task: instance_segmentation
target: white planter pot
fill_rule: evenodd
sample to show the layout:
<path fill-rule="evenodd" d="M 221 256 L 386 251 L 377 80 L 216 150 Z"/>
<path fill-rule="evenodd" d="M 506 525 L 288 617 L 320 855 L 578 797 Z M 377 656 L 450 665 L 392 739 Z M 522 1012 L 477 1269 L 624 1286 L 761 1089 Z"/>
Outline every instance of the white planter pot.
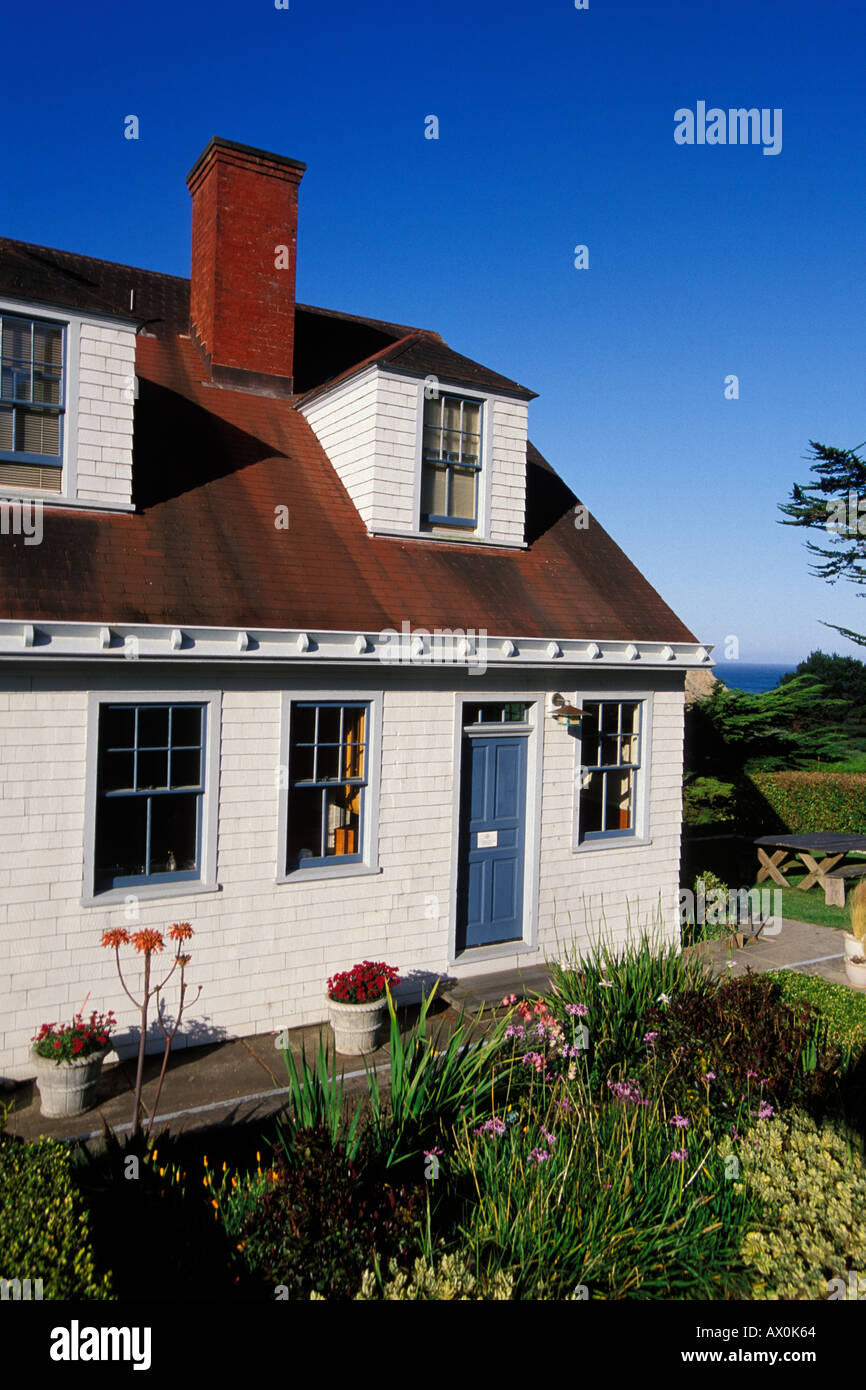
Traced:
<path fill-rule="evenodd" d="M 30 1053 L 31 1061 L 36 1073 L 36 1083 L 39 1091 L 41 1114 L 47 1118 L 65 1118 L 83 1114 L 94 1105 L 96 1089 L 104 1059 L 112 1049 L 109 1042 L 104 1048 L 84 1058 L 75 1058 L 68 1062 L 55 1063 L 52 1059 L 41 1057 L 32 1048 Z"/>
<path fill-rule="evenodd" d="M 850 932 L 845 931 L 843 934 L 844 947 L 846 958 L 858 955 L 866 955 L 866 942 L 861 941 Z"/>
<path fill-rule="evenodd" d="M 343 1003 L 326 996 L 337 1052 L 347 1055 L 359 1055 L 375 1051 L 380 1044 L 385 1023 L 389 1016 L 387 996 L 375 1001 L 366 1003 Z"/>
<path fill-rule="evenodd" d="M 852 957 L 846 955 L 845 962 L 845 970 L 848 981 L 855 988 L 866 990 L 866 961 L 860 964 L 855 964 Z M 866 954 L 862 945 L 859 954 Z"/>

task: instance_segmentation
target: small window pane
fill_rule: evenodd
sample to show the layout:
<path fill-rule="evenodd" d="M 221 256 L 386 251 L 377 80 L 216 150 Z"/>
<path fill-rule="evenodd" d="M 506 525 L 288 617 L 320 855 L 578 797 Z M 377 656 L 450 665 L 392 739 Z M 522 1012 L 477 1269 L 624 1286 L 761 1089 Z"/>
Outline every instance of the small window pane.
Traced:
<path fill-rule="evenodd" d="M 200 747 L 201 743 L 201 730 L 202 710 L 197 707 L 186 707 L 180 706 L 172 708 L 171 715 L 171 742 L 174 747 L 182 745 Z"/>
<path fill-rule="evenodd" d="M 139 708 L 138 721 L 138 747 L 143 748 L 168 748 L 169 712 L 167 708 L 154 706 L 143 706 Z"/>
<path fill-rule="evenodd" d="M 198 787 L 200 783 L 201 771 L 199 751 L 190 749 L 173 750 L 171 757 L 171 787 Z"/>
<path fill-rule="evenodd" d="M 340 747 L 331 745 L 319 745 L 317 752 L 316 771 L 316 781 L 321 782 L 338 780 L 342 775 L 340 767 Z"/>
<path fill-rule="evenodd" d="M 24 361 L 29 366 L 31 358 L 31 324 L 26 321 L 11 319 L 4 319 L 3 325 L 2 354 L 4 360 L 14 359 L 19 362 Z"/>
<path fill-rule="evenodd" d="M 59 457 L 59 415 L 50 414 L 19 408 L 16 413 L 16 447 L 18 451 L 55 457 Z"/>
<path fill-rule="evenodd" d="M 133 748 L 135 741 L 135 707 L 103 707 L 101 714 L 101 729 L 103 745 L 108 748 Z"/>
<path fill-rule="evenodd" d="M 294 747 L 291 754 L 290 775 L 291 784 L 301 781 L 313 781 L 315 776 L 315 749 L 311 746 Z"/>
<path fill-rule="evenodd" d="M 602 706 L 602 731 L 605 733 L 617 733 L 619 725 L 619 705 L 607 703 Z"/>
<path fill-rule="evenodd" d="M 62 328 L 36 323 L 33 332 L 33 356 L 35 365 L 49 365 L 59 368 L 62 364 Z"/>
<path fill-rule="evenodd" d="M 147 790 L 162 789 L 168 787 L 168 753 L 164 750 L 144 750 L 138 752 L 138 777 L 137 784 L 138 790 Z"/>
<path fill-rule="evenodd" d="M 313 744 L 315 740 L 316 716 L 316 707 L 297 706 L 293 711 L 292 724 L 292 734 L 293 742 L 297 744 Z"/>
<path fill-rule="evenodd" d="M 134 774 L 134 752 L 109 752 L 105 754 L 103 762 L 103 788 L 106 792 L 120 790 L 133 790 L 135 785 Z"/>
<path fill-rule="evenodd" d="M 13 412 L 11 408 L 0 408 L 0 449 L 7 451 L 11 451 L 13 447 Z"/>
<path fill-rule="evenodd" d="M 318 744 L 335 744 L 341 742 L 341 709 L 336 706 L 321 706 L 319 710 L 318 729 Z"/>
<path fill-rule="evenodd" d="M 619 764 L 619 758 L 620 744 L 618 738 L 610 736 L 603 736 L 601 743 L 601 766 L 614 767 Z"/>

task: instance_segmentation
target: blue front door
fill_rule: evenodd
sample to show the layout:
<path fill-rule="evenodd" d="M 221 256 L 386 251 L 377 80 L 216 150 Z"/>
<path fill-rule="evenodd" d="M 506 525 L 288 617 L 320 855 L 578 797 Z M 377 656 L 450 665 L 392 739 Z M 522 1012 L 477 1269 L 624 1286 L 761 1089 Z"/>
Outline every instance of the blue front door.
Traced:
<path fill-rule="evenodd" d="M 461 795 L 457 944 L 462 949 L 521 939 L 523 934 L 523 901 L 527 741 L 525 737 L 466 736 L 463 743 L 463 769 Z"/>

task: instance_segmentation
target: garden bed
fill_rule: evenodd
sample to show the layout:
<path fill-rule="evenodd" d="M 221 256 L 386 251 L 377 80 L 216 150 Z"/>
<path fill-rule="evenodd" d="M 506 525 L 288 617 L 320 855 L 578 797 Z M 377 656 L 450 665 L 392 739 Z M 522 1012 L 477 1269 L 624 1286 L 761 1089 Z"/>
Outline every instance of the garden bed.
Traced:
<path fill-rule="evenodd" d="M 619 958 L 602 949 L 552 966 L 552 987 L 543 997 L 509 998 L 483 1032 L 465 1020 L 446 1035 L 425 1009 L 403 1037 L 392 1014 L 390 1085 L 370 1074 L 361 1102 L 347 1100 L 332 1057 L 285 1058 L 292 1103 L 265 1126 L 148 1142 L 108 1139 L 102 1153 L 74 1155 L 65 1178 L 77 1211 L 85 1213 L 91 1260 L 80 1296 L 128 1297 L 273 1299 L 644 1299 L 819 1298 L 866 1259 L 862 1214 L 866 1180 L 862 1145 L 865 1020 L 856 1006 L 783 975 L 711 980 L 700 962 L 647 943 Z M 791 1151 L 810 1176 L 808 1211 L 825 1212 L 804 1247 L 800 1219 L 775 1155 Z M 0 1220 L 0 1249 L 7 1244 L 8 1211 Z"/>

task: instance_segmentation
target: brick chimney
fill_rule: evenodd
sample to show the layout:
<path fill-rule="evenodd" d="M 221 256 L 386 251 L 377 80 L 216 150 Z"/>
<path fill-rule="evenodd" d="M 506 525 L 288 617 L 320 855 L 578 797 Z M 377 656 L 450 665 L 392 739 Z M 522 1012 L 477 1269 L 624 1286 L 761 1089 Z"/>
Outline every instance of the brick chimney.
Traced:
<path fill-rule="evenodd" d="M 186 178 L 193 202 L 190 328 L 208 364 L 215 383 L 242 386 L 279 396 L 292 394 L 298 188 L 306 166 L 298 161 L 213 137 Z"/>

